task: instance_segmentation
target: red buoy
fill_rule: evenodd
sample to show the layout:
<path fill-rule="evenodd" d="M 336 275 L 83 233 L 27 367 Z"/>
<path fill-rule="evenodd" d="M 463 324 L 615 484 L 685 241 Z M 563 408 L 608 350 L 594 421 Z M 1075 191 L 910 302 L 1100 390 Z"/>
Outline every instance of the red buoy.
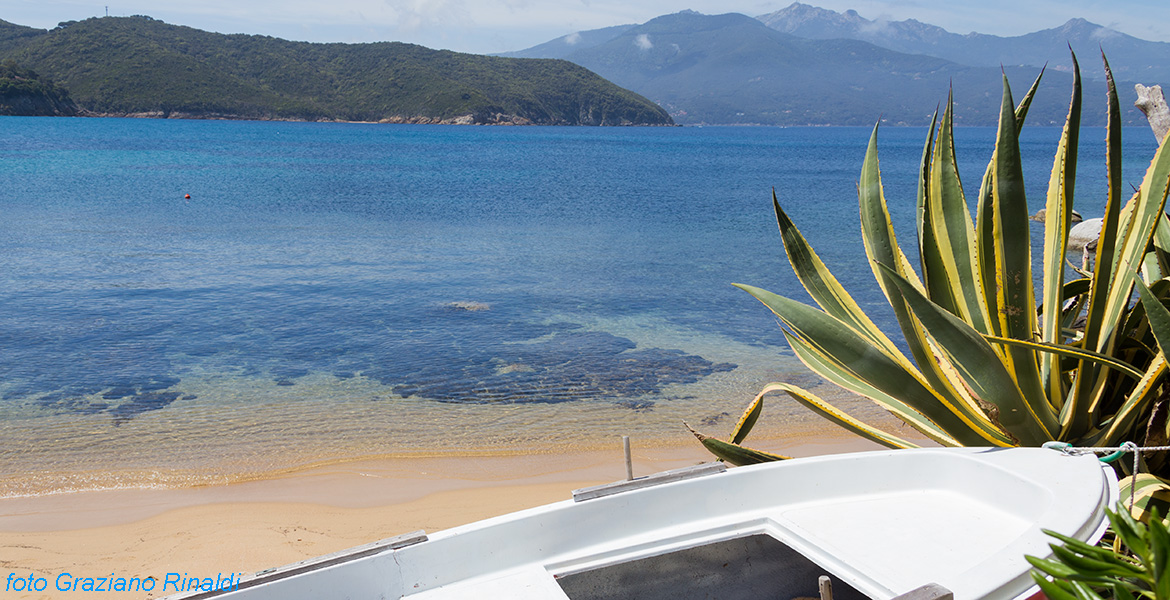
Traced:
<path fill-rule="evenodd" d="M 191 198 L 190 194 L 186 194 L 185 197 L 185 199 L 189 199 Z"/>

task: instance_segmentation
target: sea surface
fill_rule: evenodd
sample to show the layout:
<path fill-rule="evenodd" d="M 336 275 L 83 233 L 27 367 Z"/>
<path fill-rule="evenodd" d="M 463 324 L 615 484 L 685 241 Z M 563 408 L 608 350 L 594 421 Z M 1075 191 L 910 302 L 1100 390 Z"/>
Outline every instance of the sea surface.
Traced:
<path fill-rule="evenodd" d="M 860 240 L 855 184 L 870 132 L 869 128 L 524 128 L 211 121 L 0 117 L 0 498 L 95 489 L 200 485 L 242 480 L 335 461 L 384 456 L 546 452 L 615 446 L 622 434 L 642 444 L 690 443 L 682 422 L 724 436 L 757 390 L 768 381 L 787 380 L 841 402 L 861 417 L 905 432 L 883 412 L 833 389 L 794 360 L 771 313 L 731 282 L 748 283 L 807 299 L 787 264 L 770 206 L 772 190 L 833 271 L 888 331 L 895 327 L 872 277 Z M 906 251 L 914 257 L 914 183 L 926 129 L 889 127 L 879 132 L 882 173 L 895 226 Z M 1104 130 L 1083 129 L 1076 206 L 1087 218 L 1102 214 L 1105 188 Z M 769 400 L 756 435 L 763 443 L 835 432 L 790 399 Z M 1059 129 L 1028 126 L 1022 146 L 1031 209 L 1041 208 Z M 992 128 L 957 129 L 959 165 L 972 200 L 995 138 Z M 1125 181 L 1138 185 L 1156 146 L 1148 129 L 1125 130 Z"/>

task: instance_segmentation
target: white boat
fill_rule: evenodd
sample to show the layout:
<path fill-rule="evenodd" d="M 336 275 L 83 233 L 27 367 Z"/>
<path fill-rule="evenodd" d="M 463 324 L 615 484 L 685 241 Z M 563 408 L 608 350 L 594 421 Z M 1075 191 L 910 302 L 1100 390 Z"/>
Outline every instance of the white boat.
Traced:
<path fill-rule="evenodd" d="M 178 594 L 170 599 L 300 600 L 334 598 L 356 600 L 428 600 L 769 599 L 817 598 L 819 578 L 829 576 L 835 600 L 885 600 L 902 597 L 1003 600 L 1027 596 L 1034 590 L 1024 555 L 1050 556 L 1045 528 L 1094 543 L 1108 525 L 1103 511 L 1116 503 L 1117 486 L 1113 471 L 1090 455 L 1074 456 L 1047 449 L 958 448 L 885 451 L 825 456 L 727 469 L 719 462 L 574 492 L 572 499 L 427 535 L 420 532 L 273 569 L 233 582 L 232 589 Z"/>

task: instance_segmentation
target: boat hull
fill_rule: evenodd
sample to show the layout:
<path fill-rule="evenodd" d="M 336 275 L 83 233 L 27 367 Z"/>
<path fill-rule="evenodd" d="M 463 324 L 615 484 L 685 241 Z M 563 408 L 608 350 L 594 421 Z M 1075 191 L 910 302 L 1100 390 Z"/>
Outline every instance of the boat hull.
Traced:
<path fill-rule="evenodd" d="M 837 600 L 889 599 L 932 582 L 952 591 L 956 599 L 1010 600 L 1032 588 L 1024 555 L 1048 556 L 1050 540 L 1041 528 L 1095 542 L 1106 526 L 1104 511 L 1116 502 L 1116 478 L 1092 456 L 1072 456 L 1045 449 L 956 448 L 887 451 L 825 456 L 744 467 L 607 495 L 590 493 L 585 501 L 568 500 L 378 547 L 312 561 L 245 579 L 237 590 L 179 595 L 187 600 L 215 597 L 255 600 L 313 598 L 444 600 L 497 598 L 565 600 L 727 598 L 783 598 L 816 597 L 818 575 L 830 575 Z"/>

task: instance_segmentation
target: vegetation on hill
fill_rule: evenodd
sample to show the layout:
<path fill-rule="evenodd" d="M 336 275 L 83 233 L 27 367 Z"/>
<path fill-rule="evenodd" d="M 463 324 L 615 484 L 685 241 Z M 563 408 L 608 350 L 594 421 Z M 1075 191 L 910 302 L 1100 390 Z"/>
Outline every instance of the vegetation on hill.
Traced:
<path fill-rule="evenodd" d="M 77 108 L 66 91 L 51 83 L 43 80 L 33 71 L 22 67 L 12 60 L 0 61 L 0 115 L 13 116 L 71 116 L 77 114 Z"/>
<path fill-rule="evenodd" d="M 101 114 L 143 114 L 161 116 L 420 122 L 519 123 L 582 125 L 671 124 L 670 116 L 649 100 L 614 85 L 582 67 L 560 60 L 525 60 L 438 51 L 404 43 L 326 44 L 294 42 L 263 36 L 215 34 L 139 16 L 118 18 L 93 18 L 30 34 L 22 27 L 0 24 L 0 58 L 11 58 L 60 82 L 82 108 Z"/>

